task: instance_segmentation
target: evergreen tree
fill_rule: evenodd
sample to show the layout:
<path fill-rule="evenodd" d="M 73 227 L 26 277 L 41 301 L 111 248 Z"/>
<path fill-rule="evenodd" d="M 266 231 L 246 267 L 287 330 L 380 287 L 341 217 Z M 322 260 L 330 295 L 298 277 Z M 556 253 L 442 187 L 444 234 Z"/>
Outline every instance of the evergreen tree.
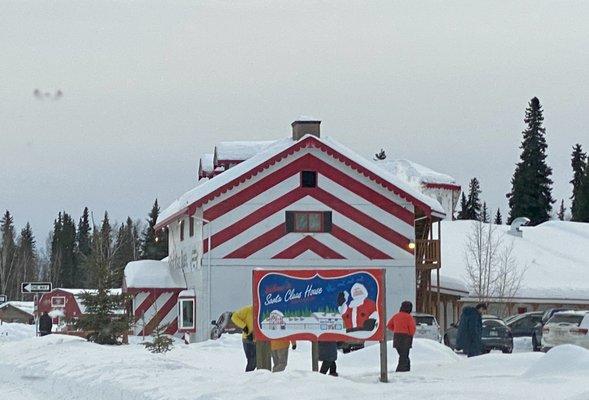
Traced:
<path fill-rule="evenodd" d="M 104 258 L 109 259 L 112 254 L 112 228 L 109 221 L 108 212 L 105 211 L 104 217 L 101 224 L 100 233 L 102 240 L 102 244 L 101 248 L 104 253 Z"/>
<path fill-rule="evenodd" d="M 490 218 L 487 207 L 486 202 L 483 202 L 483 205 L 481 214 L 481 218 L 482 222 L 486 223 L 490 222 Z"/>
<path fill-rule="evenodd" d="M 538 98 L 534 97 L 529 103 L 524 120 L 528 127 L 523 132 L 523 138 L 521 146 L 522 152 L 511 181 L 513 189 L 508 194 L 510 210 L 508 223 L 511 223 L 516 217 L 529 217 L 531 225 L 536 225 L 549 220 L 553 201 L 551 190 L 552 181 L 550 177 L 553 171 L 546 163 L 546 155 L 547 146 L 545 136 L 545 129 L 543 125 L 543 111 Z"/>
<path fill-rule="evenodd" d="M 469 192 L 466 204 L 466 209 L 463 215 L 463 219 L 472 220 L 479 220 L 482 218 L 481 211 L 482 207 L 480 199 L 481 190 L 480 189 L 480 183 L 476 177 L 472 178 L 469 184 Z"/>
<path fill-rule="evenodd" d="M 79 219 L 77 235 L 77 246 L 79 253 L 85 256 L 89 256 L 91 249 L 91 239 L 90 234 L 91 230 L 88 207 L 85 207 L 83 211 L 82 217 Z"/>
<path fill-rule="evenodd" d="M 502 216 L 499 208 L 498 208 L 496 213 L 494 223 L 497 225 L 502 225 Z"/>
<path fill-rule="evenodd" d="M 571 198 L 572 202 L 571 207 L 572 221 L 578 221 L 578 198 L 582 183 L 584 174 L 587 167 L 587 154 L 583 152 L 580 144 L 576 144 L 573 148 L 571 163 L 573 174 L 573 179 L 569 182 L 573 185 L 573 189 Z"/>
<path fill-rule="evenodd" d="M 149 212 L 148 226 L 145 229 L 142 236 L 141 255 L 141 259 L 151 259 L 160 260 L 168 255 L 168 237 L 167 230 L 163 229 L 156 233 L 155 228 L 160 209 L 156 198 L 150 214 Z"/>
<path fill-rule="evenodd" d="M 374 157 L 374 160 L 382 160 L 386 159 L 386 154 L 384 150 L 384 149 L 381 148 L 380 152 L 376 153 Z"/>
<path fill-rule="evenodd" d="M 576 221 L 581 222 L 589 222 L 589 168 L 585 168 L 585 170 L 577 196 L 578 205 Z"/>
<path fill-rule="evenodd" d="M 28 222 L 25 227 L 21 231 L 17 244 L 16 257 L 17 272 L 18 276 L 17 283 L 21 282 L 36 281 L 38 274 L 38 257 L 35 240 L 30 224 Z M 23 301 L 23 296 L 21 292 L 20 297 Z"/>
<path fill-rule="evenodd" d="M 562 221 L 566 220 L 565 219 L 565 212 L 564 199 L 561 199 L 561 202 L 559 210 L 557 214 L 558 219 Z"/>
<path fill-rule="evenodd" d="M 81 276 L 78 265 L 76 242 L 76 230 L 75 223 L 71 216 L 65 212 L 60 212 L 57 219 L 54 222 L 54 229 L 52 237 L 51 254 L 50 259 L 51 279 L 55 287 L 72 288 L 76 288 L 82 286 Z"/>
<path fill-rule="evenodd" d="M 461 200 L 460 205 L 461 203 L 461 209 L 458 213 L 457 218 L 459 220 L 463 220 L 467 219 L 466 216 L 467 215 L 468 203 L 466 196 L 464 192 L 462 192 L 461 196 Z"/>
<path fill-rule="evenodd" d="M 131 218 L 127 218 L 126 224 L 121 224 L 117 233 L 117 236 L 114 247 L 112 269 L 114 286 L 119 288 L 122 284 L 125 266 L 130 262 L 138 259 L 138 243 L 137 230 Z"/>
<path fill-rule="evenodd" d="M 0 221 L 0 293 L 7 295 L 9 299 L 16 299 L 19 287 L 17 282 L 16 259 L 16 251 L 15 234 L 12 215 L 7 209 Z"/>

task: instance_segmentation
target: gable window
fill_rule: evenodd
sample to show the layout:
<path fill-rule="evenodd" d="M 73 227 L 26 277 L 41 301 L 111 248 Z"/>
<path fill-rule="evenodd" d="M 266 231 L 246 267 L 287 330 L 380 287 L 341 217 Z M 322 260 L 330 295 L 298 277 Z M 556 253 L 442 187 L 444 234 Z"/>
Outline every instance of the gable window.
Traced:
<path fill-rule="evenodd" d="M 189 330 L 195 328 L 195 299 L 189 298 L 191 299 L 179 299 L 179 329 L 184 330 Z"/>
<path fill-rule="evenodd" d="M 302 171 L 301 174 L 301 187 L 317 187 L 317 172 L 315 171 Z"/>
<path fill-rule="evenodd" d="M 192 237 L 194 236 L 194 219 L 193 217 L 189 217 L 189 236 Z"/>
<path fill-rule="evenodd" d="M 56 296 L 51 298 L 51 306 L 54 307 L 61 307 L 59 308 L 65 307 L 65 297 L 63 296 Z"/>
<path fill-rule="evenodd" d="M 286 211 L 286 228 L 287 232 L 311 233 L 320 232 L 331 232 L 332 224 L 331 216 L 332 216 L 331 211 Z"/>
<path fill-rule="evenodd" d="M 180 237 L 180 241 L 183 241 L 184 239 L 184 222 L 182 219 L 179 223 Z"/>

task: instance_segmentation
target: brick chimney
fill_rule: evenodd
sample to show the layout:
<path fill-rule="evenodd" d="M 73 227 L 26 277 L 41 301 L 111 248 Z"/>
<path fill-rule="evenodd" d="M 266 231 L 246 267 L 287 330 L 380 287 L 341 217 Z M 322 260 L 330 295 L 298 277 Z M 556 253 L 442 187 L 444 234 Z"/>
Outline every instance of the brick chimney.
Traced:
<path fill-rule="evenodd" d="M 320 138 L 320 127 L 321 121 L 311 117 L 301 116 L 291 124 L 292 128 L 292 136 L 293 140 L 297 141 L 307 134 L 313 135 Z"/>

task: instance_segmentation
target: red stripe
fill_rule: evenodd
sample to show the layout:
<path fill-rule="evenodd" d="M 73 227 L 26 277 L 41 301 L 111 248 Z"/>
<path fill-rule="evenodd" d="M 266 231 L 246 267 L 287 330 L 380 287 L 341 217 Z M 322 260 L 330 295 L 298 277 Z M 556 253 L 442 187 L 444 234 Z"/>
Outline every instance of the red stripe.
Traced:
<path fill-rule="evenodd" d="M 173 335 L 177 332 L 178 328 L 178 318 L 175 318 L 170 324 L 166 330 L 164 334 Z"/>
<path fill-rule="evenodd" d="M 134 313 L 136 317 L 139 317 L 147 310 L 152 306 L 158 297 L 158 294 L 155 294 L 155 292 L 150 291 L 148 295 L 145 299 L 137 308 Z"/>
<path fill-rule="evenodd" d="M 146 325 L 143 329 L 142 335 L 147 335 L 151 334 L 160 323 L 176 305 L 177 303 L 177 296 L 173 294 L 164 305 L 160 308 L 158 308 L 156 313 L 150 321 Z"/>
<path fill-rule="evenodd" d="M 345 243 L 359 252 L 370 259 L 392 259 L 394 258 L 388 255 L 341 228 L 333 223 L 331 234 L 336 238 L 341 241 Z"/>
<path fill-rule="evenodd" d="M 308 250 L 312 251 L 324 259 L 344 259 L 344 257 L 322 243 L 319 242 L 310 236 L 306 236 L 291 246 L 272 257 L 274 259 L 293 259 Z"/>
<path fill-rule="evenodd" d="M 283 223 L 256 238 L 224 257 L 225 258 L 247 258 L 256 252 L 267 246 L 271 244 L 277 240 L 283 237 L 287 234 L 285 224 Z"/>
<path fill-rule="evenodd" d="M 309 194 L 309 191 L 298 188 L 281 197 L 280 197 L 251 213 L 237 222 L 215 234 L 213 236 L 211 240 L 211 249 L 215 248 L 221 244 L 254 225 L 274 214 L 280 210 L 297 201 Z M 206 239 L 205 242 L 205 248 L 208 252 L 208 244 Z"/>
<path fill-rule="evenodd" d="M 408 247 L 410 240 L 402 235 L 396 232 L 383 224 L 346 203 L 343 202 L 336 197 L 317 187 L 310 195 L 320 201 L 359 224 L 363 226 L 404 250 L 410 253 L 414 253 Z"/>

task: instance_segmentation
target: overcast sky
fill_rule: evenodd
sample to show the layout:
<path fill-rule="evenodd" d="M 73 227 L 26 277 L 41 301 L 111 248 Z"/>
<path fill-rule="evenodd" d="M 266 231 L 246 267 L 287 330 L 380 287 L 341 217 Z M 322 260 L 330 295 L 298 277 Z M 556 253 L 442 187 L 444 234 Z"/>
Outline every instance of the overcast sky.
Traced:
<path fill-rule="evenodd" d="M 455 177 L 464 188 L 473 175 L 480 178 L 484 197 L 492 210 L 508 211 L 505 197 L 518 156 L 525 108 L 530 98 L 538 95 L 544 107 L 550 165 L 554 170 L 554 198 L 569 200 L 570 150 L 576 141 L 589 148 L 589 22 L 589 2 L 478 2 L 350 1 L 263 1 L 49 2 L 3 0 L 0 4 L 0 208 L 12 211 L 18 230 L 29 220 L 41 245 L 60 209 L 79 217 L 84 206 L 89 206 L 97 219 L 107 209 L 114 220 L 145 218 L 156 196 L 164 207 L 195 184 L 199 154 L 211 151 L 217 141 L 274 139 L 289 136 L 292 119 L 303 113 L 322 119 L 322 131 L 367 157 L 384 147 L 389 157 L 410 159 Z M 35 98 L 33 91 L 64 93 L 59 100 Z"/>

